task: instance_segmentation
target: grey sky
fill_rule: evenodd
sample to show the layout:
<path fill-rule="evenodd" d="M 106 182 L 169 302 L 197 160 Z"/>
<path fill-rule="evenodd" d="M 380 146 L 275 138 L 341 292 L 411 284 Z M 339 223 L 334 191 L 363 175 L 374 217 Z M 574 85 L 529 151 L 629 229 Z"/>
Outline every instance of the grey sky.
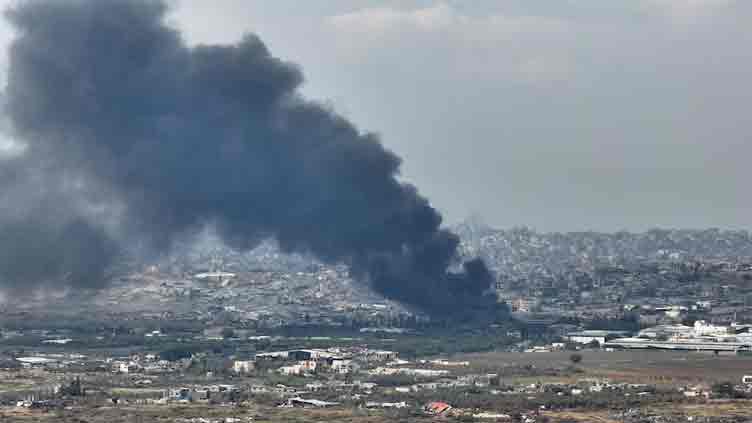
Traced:
<path fill-rule="evenodd" d="M 745 0 L 519 0 L 415 1 L 321 0 L 179 0 L 172 18 L 191 43 L 233 42 L 248 30 L 259 34 L 276 55 L 301 64 L 307 77 L 306 95 L 326 101 L 365 130 L 382 133 L 384 143 L 404 157 L 404 178 L 415 183 L 452 222 L 476 213 L 495 226 L 529 225 L 542 230 L 640 230 L 655 226 L 752 228 L 752 197 L 746 187 L 752 173 L 752 124 L 750 117 L 752 54 L 752 2 Z M 3 25 L 0 36 L 5 45 L 11 34 Z"/>

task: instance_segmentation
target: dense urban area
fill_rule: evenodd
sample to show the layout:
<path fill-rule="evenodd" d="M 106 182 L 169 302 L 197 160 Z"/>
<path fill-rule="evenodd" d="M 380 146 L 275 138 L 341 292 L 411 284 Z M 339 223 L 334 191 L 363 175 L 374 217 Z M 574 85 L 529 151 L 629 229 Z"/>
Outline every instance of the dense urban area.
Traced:
<path fill-rule="evenodd" d="M 345 266 L 329 266 L 305 256 L 284 254 L 268 241 L 247 254 L 230 251 L 209 234 L 175 249 L 169 256 L 152 263 L 126 256 L 110 270 L 113 286 L 99 291 L 46 293 L 17 301 L 8 296 L 2 307 L 2 338 L 0 345 L 0 421 L 98 422 L 431 421 L 587 422 L 740 422 L 752 418 L 752 239 L 748 232 L 655 230 L 644 233 L 586 233 L 546 234 L 523 228 L 500 231 L 469 221 L 455 228 L 463 237 L 462 254 L 485 257 L 498 279 L 488 292 L 498 297 L 499 309 L 492 318 L 457 320 L 437 318 L 380 297 L 364 284 L 351 278 Z"/>

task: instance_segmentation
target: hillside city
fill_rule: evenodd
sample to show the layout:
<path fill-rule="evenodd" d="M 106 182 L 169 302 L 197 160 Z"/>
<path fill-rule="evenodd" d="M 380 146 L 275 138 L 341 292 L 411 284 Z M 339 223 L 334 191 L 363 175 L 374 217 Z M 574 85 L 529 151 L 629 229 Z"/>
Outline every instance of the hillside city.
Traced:
<path fill-rule="evenodd" d="M 109 272 L 114 284 L 103 291 L 61 293 L 2 305 L 2 319 L 0 415 L 15 418 L 51 419 L 84 415 L 87 421 L 113 421 L 124 412 L 152 414 L 182 422 L 232 422 L 300 418 L 363 421 L 396 418 L 427 422 L 437 418 L 464 421 L 593 421 L 596 417 L 626 422 L 745 421 L 718 417 L 697 415 L 694 406 L 731 407 L 752 395 L 752 368 L 747 368 L 747 355 L 752 355 L 752 235 L 747 232 L 666 230 L 611 234 L 589 233 L 547 234 L 524 228 L 497 230 L 469 222 L 458 226 L 464 256 L 483 256 L 497 277 L 487 294 L 496 296 L 501 313 L 486 321 L 450 322 L 386 299 L 350 275 L 347 266 L 325 264 L 305 255 L 283 253 L 270 241 L 246 253 L 233 252 L 210 234 L 174 249 L 171 254 L 151 263 L 124 256 Z M 660 408 L 671 402 L 685 404 L 668 415 Z M 72 305 L 86 302 L 93 305 L 82 314 Z"/>
<path fill-rule="evenodd" d="M 654 230 L 639 234 L 622 233 L 612 234 L 588 233 L 545 234 L 524 228 L 500 230 L 465 223 L 455 228 L 462 237 L 462 254 L 468 257 L 481 256 L 496 276 L 496 284 L 488 289 L 513 313 L 534 313 L 563 323 L 599 325 L 622 325 L 629 329 L 685 321 L 704 320 L 715 323 L 752 323 L 752 234 L 744 231 L 726 231 Z M 248 328 L 272 328 L 277 326 L 314 324 L 335 326 L 368 327 L 417 325 L 431 318 L 420 311 L 382 297 L 363 283 L 353 280 L 346 265 L 327 265 L 305 255 L 281 253 L 272 242 L 265 242 L 248 253 L 233 252 L 208 234 L 200 243 L 178 247 L 168 256 L 154 263 L 124 259 L 112 272 L 113 286 L 80 299 L 95 303 L 95 312 L 121 316 L 169 316 L 207 321 L 228 320 Z M 26 302 L 4 305 L 7 313 L 34 309 L 36 302 L 31 299 Z M 81 292 L 59 297 L 62 311 Z M 55 309 L 45 298 L 45 310 Z"/>

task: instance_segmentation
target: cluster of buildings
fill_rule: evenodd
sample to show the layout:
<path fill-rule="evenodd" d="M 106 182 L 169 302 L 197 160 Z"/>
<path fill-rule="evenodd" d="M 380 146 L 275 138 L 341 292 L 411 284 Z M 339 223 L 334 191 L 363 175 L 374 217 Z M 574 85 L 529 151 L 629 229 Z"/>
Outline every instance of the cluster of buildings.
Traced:
<path fill-rule="evenodd" d="M 610 398 L 615 401 L 664 401 L 669 398 L 701 402 L 717 395 L 706 385 L 678 386 L 669 393 L 661 392 L 653 385 L 615 382 L 600 378 L 585 378 L 571 382 L 557 382 L 543 376 L 533 384 L 531 376 L 516 381 L 514 368 L 494 367 L 499 373 L 485 372 L 486 367 L 467 361 L 439 358 L 404 360 L 396 352 L 354 345 L 347 347 L 289 349 L 257 353 L 250 359 L 233 358 L 227 361 L 224 373 L 205 372 L 188 375 L 191 364 L 205 357 L 200 353 L 191 358 L 166 361 L 156 354 L 143 352 L 123 357 L 97 358 L 74 354 L 55 356 L 41 354 L 15 357 L 17 361 L 39 370 L 46 369 L 57 375 L 60 369 L 47 366 L 73 363 L 104 362 L 103 377 L 109 387 L 127 386 L 129 391 L 145 390 L 132 398 L 120 398 L 103 390 L 90 389 L 111 397 L 111 403 L 170 407 L 182 404 L 227 405 L 253 403 L 285 408 L 349 408 L 395 410 L 406 409 L 413 413 L 422 413 L 427 418 L 471 418 L 481 420 L 542 422 L 545 410 L 562 405 L 584 403 L 592 399 Z M 722 343 L 724 338 L 752 336 L 745 325 L 721 326 L 697 320 L 693 326 L 672 325 L 645 330 L 636 335 L 646 342 L 676 342 L 680 339 L 700 339 Z M 618 333 L 581 332 L 572 334 L 571 342 L 590 343 L 603 340 L 607 346 Z M 50 407 L 62 398 L 58 387 L 47 397 L 23 401 L 22 407 Z M 470 392 L 488 400 L 485 407 L 474 408 L 450 399 L 464 398 Z M 511 413 L 524 408 L 490 406 L 496 397 L 499 404 L 520 404 L 515 407 L 528 407 L 525 413 Z M 83 392 L 93 387 L 89 379 L 78 383 L 78 391 Z M 752 375 L 738 389 L 752 392 Z M 529 375 L 549 375 L 531 366 Z M 97 372 L 86 372 L 86 377 L 96 379 Z"/>
<path fill-rule="evenodd" d="M 161 360 L 157 354 L 148 353 L 146 354 L 132 354 L 128 357 L 116 358 L 106 358 L 104 362 L 108 365 L 113 373 L 127 374 L 132 373 L 159 374 L 177 372 L 185 369 L 191 364 L 191 360 L 188 358 L 175 361 Z"/>
<path fill-rule="evenodd" d="M 653 230 L 643 233 L 618 232 L 613 234 L 589 232 L 565 233 L 540 233 L 527 228 L 497 230 L 466 222 L 457 228 L 463 240 L 462 246 L 465 256 L 482 256 L 498 277 L 496 288 L 500 301 L 505 301 L 515 313 L 545 312 L 584 318 L 621 318 L 625 313 L 624 306 L 640 307 L 646 324 L 662 323 L 661 319 L 681 319 L 698 311 L 705 313 L 704 320 L 729 323 L 735 319 L 752 321 L 752 289 L 747 282 L 752 275 L 752 234 L 746 231 L 693 230 Z M 712 310 L 699 310 L 695 307 L 701 303 L 716 305 Z M 659 310 L 665 304 L 674 304 L 687 309 Z"/>
<path fill-rule="evenodd" d="M 653 326 L 632 333 L 627 331 L 609 330 L 580 330 L 567 333 L 566 340 L 572 343 L 609 349 L 655 349 L 697 351 L 708 351 L 716 353 L 741 353 L 752 352 L 752 325 L 735 323 L 729 325 L 713 324 L 703 320 L 696 320 L 692 325 L 674 324 L 665 324 Z M 546 352 L 557 348 L 545 348 Z"/>
<path fill-rule="evenodd" d="M 234 395 L 237 395 L 242 391 L 238 386 L 227 384 L 216 384 L 214 385 L 187 387 L 169 388 L 163 391 L 163 396 L 152 403 L 162 403 L 160 404 L 175 403 L 188 403 L 196 401 L 208 401 L 213 398 L 223 398 L 226 400 L 232 400 Z"/>
<path fill-rule="evenodd" d="M 697 320 L 692 326 L 680 325 L 661 325 L 642 330 L 635 337 L 625 337 L 613 339 L 602 344 L 607 347 L 643 349 L 661 349 L 699 351 L 709 351 L 717 353 L 741 353 L 752 352 L 752 325 L 737 324 L 725 325 L 718 325 L 709 323 L 703 320 Z"/>
<path fill-rule="evenodd" d="M 374 350 L 362 348 L 349 349 L 345 350 L 336 348 L 329 350 L 305 349 L 262 353 L 256 354 L 255 359 L 261 361 L 291 363 L 277 368 L 276 371 L 286 376 L 301 376 L 314 373 L 351 374 L 357 372 L 363 366 L 369 363 L 390 361 L 397 359 L 398 354 L 392 351 Z"/>
<path fill-rule="evenodd" d="M 243 261 L 230 261 L 226 263 L 233 271 L 202 271 L 202 261 L 149 267 L 132 269 L 128 274 L 117 279 L 110 287 L 99 294 L 98 311 L 106 313 L 113 320 L 138 320 L 153 315 L 155 320 L 162 319 L 167 309 L 171 319 L 190 320 L 209 326 L 217 322 L 232 320 L 238 326 L 253 329 L 268 329 L 291 325 L 304 326 L 313 324 L 329 326 L 364 327 L 396 327 L 425 318 L 410 311 L 396 303 L 387 301 L 365 285 L 353 281 L 346 266 L 327 266 L 308 259 L 305 266 L 299 265 L 291 269 L 270 270 L 280 267 L 276 265 L 266 268 Z M 284 262 L 283 254 L 277 258 Z M 298 272 L 294 268 L 305 268 Z M 227 254 L 233 258 L 237 254 Z"/>
<path fill-rule="evenodd" d="M 483 257 L 497 276 L 496 288 L 500 301 L 507 302 L 514 313 L 545 312 L 568 316 L 620 318 L 625 314 L 625 306 L 642 307 L 641 314 L 651 324 L 663 323 L 661 319 L 679 319 L 696 311 L 691 306 L 699 303 L 716 304 L 703 318 L 714 322 L 752 319 L 752 291 L 744 281 L 752 275 L 752 236 L 744 231 L 709 231 L 656 230 L 643 233 L 539 233 L 527 228 L 499 230 L 465 224 L 456 228 L 462 239 L 462 254 Z M 104 294 L 106 303 L 114 310 L 138 297 L 164 308 L 180 309 L 179 304 L 189 302 L 193 305 L 184 317 L 204 322 L 227 317 L 253 328 L 308 324 L 406 328 L 425 318 L 382 298 L 365 285 L 354 281 L 345 266 L 323 265 L 310 256 L 281 253 L 273 242 L 266 242 L 250 252 L 236 252 L 212 240 L 198 246 L 184 246 L 154 266 L 131 268 L 132 272 Z M 687 309 L 659 310 L 664 304 L 676 304 Z M 749 294 L 750 304 L 744 302 Z"/>

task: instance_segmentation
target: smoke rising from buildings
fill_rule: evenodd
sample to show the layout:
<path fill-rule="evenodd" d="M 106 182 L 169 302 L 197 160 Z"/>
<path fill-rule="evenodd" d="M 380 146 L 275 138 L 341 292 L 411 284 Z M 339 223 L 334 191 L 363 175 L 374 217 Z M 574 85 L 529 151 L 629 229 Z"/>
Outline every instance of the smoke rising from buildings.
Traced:
<path fill-rule="evenodd" d="M 299 68 L 272 55 L 260 39 L 251 34 L 233 45 L 187 46 L 179 32 L 165 24 L 166 3 L 148 0 L 29 0 L 5 13 L 19 34 L 10 48 L 8 81 L 4 101 L 13 136 L 24 142 L 24 154 L 0 159 L 3 173 L 13 174 L 0 185 L 4 203 L 14 204 L 0 214 L 0 277 L 6 285 L 35 285 L 62 278 L 74 285 L 94 286 L 102 282 L 101 273 L 126 239 L 144 239 L 157 248 L 167 248 L 174 237 L 210 223 L 232 248 L 250 249 L 260 240 L 273 236 L 284 250 L 311 252 L 326 262 L 347 262 L 355 275 L 389 297 L 429 310 L 450 306 L 477 304 L 493 279 L 481 260 L 466 262 L 463 271 L 452 273 L 447 270 L 457 259 L 458 236 L 441 228 L 442 217 L 412 185 L 398 181 L 400 158 L 383 147 L 376 134 L 364 133 L 327 107 L 304 98 L 296 91 L 304 79 Z"/>

